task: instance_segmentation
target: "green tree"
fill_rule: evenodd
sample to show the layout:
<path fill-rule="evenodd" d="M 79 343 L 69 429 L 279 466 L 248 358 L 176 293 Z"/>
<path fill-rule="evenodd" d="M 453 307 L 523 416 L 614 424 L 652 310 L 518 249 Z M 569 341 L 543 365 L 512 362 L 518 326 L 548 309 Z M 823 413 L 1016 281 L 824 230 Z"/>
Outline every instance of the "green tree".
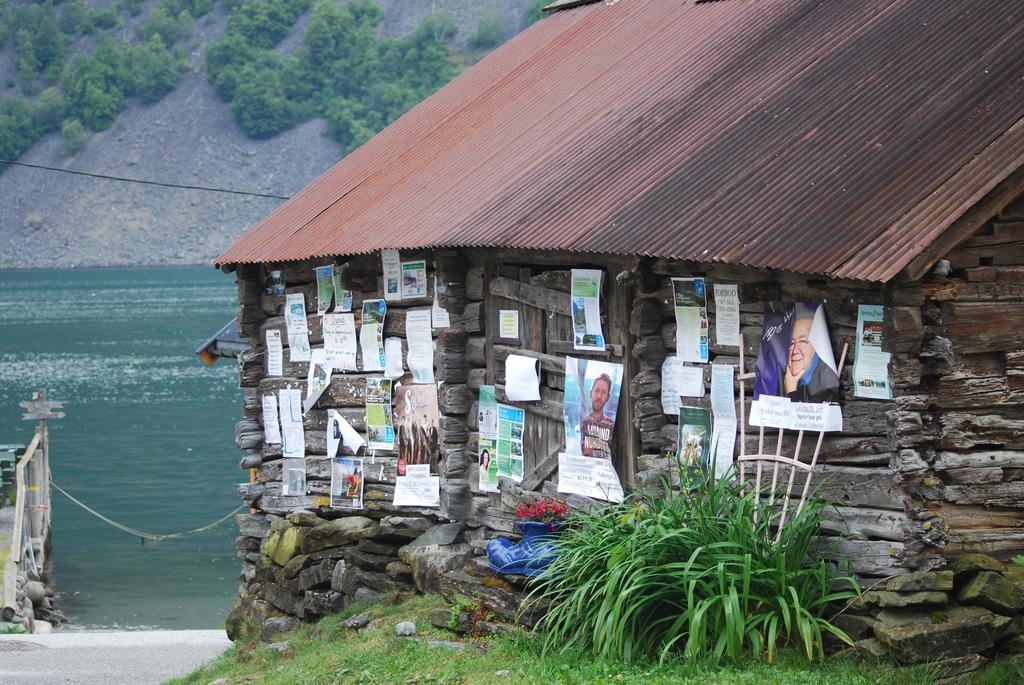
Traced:
<path fill-rule="evenodd" d="M 41 65 L 35 53 L 32 40 L 32 34 L 29 29 L 21 28 L 15 34 L 15 48 L 16 58 L 15 67 L 18 75 L 19 85 L 22 92 L 32 96 L 36 91 L 35 83 L 38 77 Z"/>
<path fill-rule="evenodd" d="M 0 159 L 16 160 L 33 144 L 38 137 L 32 118 L 31 108 L 24 98 L 13 96 L 6 96 L 0 103 Z"/>
<path fill-rule="evenodd" d="M 86 132 L 84 127 L 78 119 L 66 119 L 61 126 L 61 132 L 62 148 L 66 155 L 70 155 L 74 154 L 84 145 L 86 138 Z"/>
<path fill-rule="evenodd" d="M 341 97 L 337 97 L 329 103 L 324 114 L 332 135 L 343 147 L 346 153 L 358 147 L 372 137 L 378 129 L 377 122 L 372 120 L 373 116 L 361 102 Z"/>
<path fill-rule="evenodd" d="M 37 134 L 41 135 L 59 129 L 66 114 L 67 108 L 67 101 L 61 91 L 53 86 L 44 90 L 36 99 L 32 106 L 32 114 L 33 124 Z"/>
<path fill-rule="evenodd" d="M 89 128 L 96 131 L 104 130 L 112 124 L 116 116 L 124 107 L 124 85 L 127 80 L 124 56 L 116 44 L 109 38 L 99 43 L 92 53 L 78 58 L 70 64 L 61 86 L 69 100 L 69 113 Z"/>
<path fill-rule="evenodd" d="M 504 38 L 504 27 L 501 15 L 496 12 L 491 12 L 485 14 L 480 17 L 476 31 L 469 37 L 467 42 L 470 47 L 477 49 L 491 49 L 501 44 Z"/>
<path fill-rule="evenodd" d="M 126 87 L 126 94 L 138 96 L 143 102 L 151 103 L 159 100 L 174 89 L 185 66 L 166 48 L 158 33 L 154 34 L 146 43 L 131 48 L 128 59 L 130 77 Z"/>
<path fill-rule="evenodd" d="M 213 85 L 218 95 L 222 100 L 230 101 L 234 96 L 240 73 L 245 66 L 255 61 L 257 50 L 241 35 L 227 32 L 222 38 L 210 44 L 206 51 L 206 65 L 208 78 Z"/>
<path fill-rule="evenodd" d="M 70 0 L 62 4 L 59 25 L 62 32 L 69 36 L 76 36 L 85 31 L 87 24 L 87 10 L 84 0 Z"/>
<path fill-rule="evenodd" d="M 234 97 L 231 104 L 231 110 L 236 121 L 249 136 L 259 139 L 268 138 L 288 128 L 294 123 L 296 116 L 295 108 L 283 94 L 283 87 L 278 70 L 257 66 L 249 66 L 244 68 L 240 75 Z"/>

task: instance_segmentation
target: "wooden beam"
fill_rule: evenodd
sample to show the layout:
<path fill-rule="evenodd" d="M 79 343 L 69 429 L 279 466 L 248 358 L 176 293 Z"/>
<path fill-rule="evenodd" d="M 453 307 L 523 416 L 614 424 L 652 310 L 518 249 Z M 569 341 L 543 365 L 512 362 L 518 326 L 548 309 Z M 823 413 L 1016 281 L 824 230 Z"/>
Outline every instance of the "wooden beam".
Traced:
<path fill-rule="evenodd" d="M 493 295 L 538 308 L 547 312 L 571 316 L 570 298 L 566 293 L 503 277 L 499 277 L 491 280 L 489 284 L 489 292 Z"/>

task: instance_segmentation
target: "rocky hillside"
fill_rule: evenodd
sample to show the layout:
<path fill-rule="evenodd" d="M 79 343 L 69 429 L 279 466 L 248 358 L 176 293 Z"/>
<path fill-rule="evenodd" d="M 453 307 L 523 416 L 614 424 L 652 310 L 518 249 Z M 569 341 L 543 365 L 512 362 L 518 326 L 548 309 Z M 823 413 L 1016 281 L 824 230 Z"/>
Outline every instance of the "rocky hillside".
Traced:
<path fill-rule="evenodd" d="M 23 167 L 9 167 L 0 178 L 0 268 L 191 264 L 208 263 L 212 257 L 280 203 L 279 199 L 126 183 Z M 19 158 L 20 162 L 83 172 L 177 184 L 223 188 L 277 196 L 290 196 L 343 157 L 342 146 L 328 135 L 326 122 L 313 118 L 266 140 L 250 139 L 234 121 L 229 105 L 219 99 L 208 81 L 204 62 L 205 46 L 223 34 L 229 12 L 219 4 L 196 24 L 187 47 L 188 68 L 173 91 L 151 105 L 132 100 L 108 130 L 89 134 L 81 148 L 71 156 L 63 152 L 60 134 L 50 132 Z M 431 13 L 449 12 L 459 28 L 452 42 L 453 51 L 465 46 L 485 15 L 501 14 L 505 37 L 524 28 L 529 0 L 377 0 L 383 10 L 382 32 L 385 38 L 406 35 Z M 0 56 L 0 82 L 12 87 L 14 64 L 12 41 L 7 39 Z M 301 42 L 309 12 L 305 13 L 276 49 L 286 53 Z M 146 0 L 137 20 L 143 20 L 152 2 Z M 88 40 L 74 49 L 89 50 Z"/>

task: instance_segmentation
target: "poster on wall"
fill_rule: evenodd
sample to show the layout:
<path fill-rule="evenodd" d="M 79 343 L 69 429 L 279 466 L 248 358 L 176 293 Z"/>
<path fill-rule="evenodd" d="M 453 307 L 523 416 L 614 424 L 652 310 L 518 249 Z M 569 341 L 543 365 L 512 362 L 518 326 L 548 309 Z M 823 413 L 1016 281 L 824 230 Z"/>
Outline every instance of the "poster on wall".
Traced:
<path fill-rule="evenodd" d="M 503 339 L 519 340 L 519 310 L 499 310 L 499 337 Z"/>
<path fill-rule="evenodd" d="M 325 351 L 322 347 L 312 350 L 307 375 L 307 382 L 306 395 L 303 406 L 303 413 L 307 412 L 313 407 L 330 384 L 332 372 L 331 366 L 327 363 Z"/>
<path fill-rule="evenodd" d="M 716 309 L 715 313 L 716 321 L 716 339 L 718 344 L 738 347 L 741 343 L 738 289 L 738 285 L 714 284 L 713 289 Z"/>
<path fill-rule="evenodd" d="M 302 496 L 306 494 L 306 481 L 305 464 L 304 459 L 284 459 L 282 462 L 282 495 L 287 496 Z"/>
<path fill-rule="evenodd" d="M 406 336 L 408 348 L 406 361 L 412 374 L 414 383 L 434 383 L 434 347 L 431 324 L 431 312 L 428 308 L 419 310 L 407 310 L 406 315 Z"/>
<path fill-rule="evenodd" d="M 335 302 L 334 312 L 349 312 L 352 310 L 353 298 L 353 292 L 345 288 L 343 284 L 342 271 L 346 269 L 348 265 L 346 264 L 334 269 L 333 282 Z"/>
<path fill-rule="evenodd" d="M 401 262 L 401 289 L 400 294 L 402 299 L 423 298 L 427 297 L 427 270 L 425 260 L 414 260 L 416 261 Z"/>
<path fill-rule="evenodd" d="M 272 394 L 262 396 L 261 400 L 262 406 L 262 416 L 264 427 L 264 440 L 266 444 L 281 444 L 282 440 L 279 424 L 277 398 Z"/>
<path fill-rule="evenodd" d="M 842 431 L 842 416 L 839 404 L 839 381 L 823 306 L 819 303 L 794 303 L 766 302 L 763 327 L 755 370 L 755 379 L 750 425 L 799 430 L 824 431 Z"/>
<path fill-rule="evenodd" d="M 497 477 L 508 477 L 518 483 L 522 480 L 524 473 L 524 450 L 523 443 L 525 427 L 525 411 L 519 408 L 502 404 L 497 404 L 497 416 L 498 416 L 496 445 Z"/>
<path fill-rule="evenodd" d="M 310 346 L 308 334 L 308 327 L 305 309 L 304 296 L 300 293 L 286 295 L 285 319 L 289 346 L 289 358 L 290 362 L 309 361 L 310 357 Z"/>
<path fill-rule="evenodd" d="M 330 504 L 331 508 L 358 509 L 363 509 L 363 486 L 364 482 L 363 459 L 344 457 L 336 457 L 332 461 L 330 497 Z"/>
<path fill-rule="evenodd" d="M 387 379 L 369 378 L 366 380 L 365 397 L 365 405 L 368 443 L 371 449 L 394 450 L 395 432 L 393 423 L 392 400 L 392 381 Z"/>
<path fill-rule="evenodd" d="M 334 264 L 317 267 L 314 269 L 317 286 L 317 313 L 322 315 L 331 310 L 335 295 L 335 281 Z"/>
<path fill-rule="evenodd" d="M 350 450 L 352 454 L 358 454 L 360 449 L 366 445 L 366 441 L 362 437 L 337 410 L 331 409 L 328 412 L 326 434 L 327 456 L 331 458 L 337 456 L 339 449 L 342 445 Z"/>
<path fill-rule="evenodd" d="M 451 327 L 449 312 L 440 304 L 439 297 L 447 289 L 447 285 L 443 284 L 438 285 L 436 277 L 434 279 L 434 295 L 431 310 L 431 322 L 434 329 Z"/>
<path fill-rule="evenodd" d="M 399 475 L 404 475 L 405 467 L 409 465 L 428 465 L 431 473 L 437 474 L 439 458 L 440 424 L 437 396 L 437 386 L 433 384 L 406 384 L 396 388 L 393 415 L 395 437 L 399 456 Z"/>
<path fill-rule="evenodd" d="M 283 350 L 281 336 L 281 331 L 274 329 L 267 329 L 266 334 L 267 375 L 271 377 L 279 377 L 283 375 Z"/>
<path fill-rule="evenodd" d="M 385 365 L 383 334 L 384 322 L 387 310 L 386 301 L 379 299 L 365 300 L 362 304 L 362 317 L 359 336 L 364 371 L 384 371 Z"/>
<path fill-rule="evenodd" d="M 575 494 L 617 503 L 622 501 L 624 494 L 617 474 L 610 461 L 565 453 L 559 453 L 559 473 L 558 493 Z"/>
<path fill-rule="evenodd" d="M 600 310 L 600 296 L 603 271 L 594 269 L 572 269 L 570 291 L 572 318 L 574 333 L 574 350 L 605 351 L 605 339 L 602 332 Z"/>
<path fill-rule="evenodd" d="M 396 476 L 393 504 L 397 506 L 411 506 L 429 508 L 437 508 L 440 504 L 440 477 L 436 475 L 430 475 L 430 467 L 426 464 L 420 465 L 407 465 L 405 475 Z"/>
<path fill-rule="evenodd" d="M 712 429 L 711 412 L 703 408 L 682 406 L 679 411 L 678 430 L 677 461 L 680 472 L 681 482 L 705 479 L 701 474 L 709 474 L 711 470 L 711 451 Z"/>
<path fill-rule="evenodd" d="M 499 492 L 498 479 L 497 440 L 498 436 L 498 406 L 495 396 L 495 389 L 493 385 L 481 385 L 480 389 L 478 409 L 479 443 L 478 447 L 479 487 L 482 492 Z"/>
<path fill-rule="evenodd" d="M 728 474 L 733 462 L 738 423 L 737 419 L 734 389 L 735 366 L 726 364 L 712 364 L 711 396 L 713 419 L 713 428 L 711 442 L 711 462 L 713 466 L 715 479 L 720 479 Z"/>
<path fill-rule="evenodd" d="M 284 459 L 303 459 L 305 455 L 304 429 L 302 415 L 302 399 L 300 390 L 291 388 L 279 390 L 279 406 L 282 442 L 282 451 Z"/>
<path fill-rule="evenodd" d="M 709 358 L 709 324 L 707 309 L 705 278 L 671 278 L 676 326 L 676 334 L 677 356 L 683 361 L 707 363 Z"/>
<path fill-rule="evenodd" d="M 384 249 L 381 253 L 383 273 L 384 289 L 384 297 L 385 301 L 397 301 L 401 299 L 401 272 L 400 255 L 398 249 Z"/>
<path fill-rule="evenodd" d="M 566 453 L 609 460 L 613 459 L 614 430 L 623 372 L 622 365 L 609 362 L 566 357 L 566 364 L 563 411 L 566 439 Z"/>
<path fill-rule="evenodd" d="M 883 332 L 884 308 L 878 305 L 859 305 L 858 312 L 855 358 L 853 369 L 853 379 L 854 395 L 861 398 L 892 400 L 892 391 L 888 371 L 891 354 L 882 350 Z"/>
<path fill-rule="evenodd" d="M 327 362 L 333 369 L 357 371 L 357 339 L 354 315 L 350 313 L 324 313 L 322 320 L 324 347 Z"/>

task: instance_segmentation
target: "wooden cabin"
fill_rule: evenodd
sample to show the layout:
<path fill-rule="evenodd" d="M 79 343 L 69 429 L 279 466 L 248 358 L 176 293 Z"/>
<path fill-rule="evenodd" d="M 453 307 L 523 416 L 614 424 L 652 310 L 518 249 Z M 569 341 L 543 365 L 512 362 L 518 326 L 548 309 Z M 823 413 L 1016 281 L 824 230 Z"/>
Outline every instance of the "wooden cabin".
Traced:
<path fill-rule="evenodd" d="M 239 492 L 255 513 L 241 518 L 242 614 L 315 616 L 396 586 L 471 592 L 488 538 L 513 532 L 513 506 L 531 493 L 557 493 L 558 454 L 566 449 L 562 412 L 566 355 L 621 363 L 623 378 L 615 435 L 614 466 L 626 490 L 653 484 L 671 469 L 679 422 L 661 406 L 662 366 L 678 342 L 670 278 L 694 277 L 737 286 L 745 372 L 757 364 L 766 302 L 823 302 L 836 359 L 850 345 L 841 379 L 843 430 L 825 434 L 814 474 L 818 495 L 836 504 L 827 514 L 827 533 L 839 537 L 838 552 L 864 580 L 943 566 L 954 555 L 977 550 L 1003 559 L 1024 552 L 1024 81 L 1024 10 L 1016 0 L 825 3 L 797 0 L 772 2 L 623 0 L 617 3 L 571 2 L 512 39 L 355 151 L 247 232 L 215 261 L 238 280 L 240 332 L 254 347 L 240 356 L 245 401 L 237 435 L 251 479 Z M 440 429 L 438 507 L 394 506 L 397 457 L 385 450 L 367 456 L 363 510 L 332 509 L 324 432 L 331 409 L 365 432 L 364 385 L 379 372 L 334 371 L 330 385 L 305 417 L 305 488 L 301 494 L 283 495 L 281 446 L 265 444 L 260 397 L 306 384 L 308 363 L 284 360 L 282 377 L 267 377 L 266 331 L 285 331 L 284 296 L 265 292 L 271 271 L 281 271 L 287 294 L 303 294 L 311 347 L 323 343 L 314 267 L 334 264 L 358 314 L 361 302 L 384 297 L 382 249 L 427 262 L 427 296 L 389 301 L 382 335 L 405 340 L 406 313 L 439 303 L 450 324 L 433 330 Z M 480 492 L 477 461 L 479 388 L 493 384 L 500 400 L 526 410 L 522 483 L 503 481 L 501 494 Z M 859 305 L 884 305 L 883 347 L 888 353 L 892 400 L 862 399 L 851 386 Z M 574 350 L 569 291 L 571 269 L 601 269 L 600 313 L 607 347 L 602 353 Z M 541 361 L 540 401 L 508 403 L 504 360 L 514 353 Z M 740 364 L 740 348 L 716 340 L 716 302 L 709 296 L 708 388 L 711 364 Z M 518 311 L 519 339 L 500 338 L 500 311 Z M 488 602 L 515 614 L 515 595 L 489 586 Z M 758 435 L 747 428 L 744 454 L 759 452 Z M 792 432 L 781 449 L 791 454 Z"/>

